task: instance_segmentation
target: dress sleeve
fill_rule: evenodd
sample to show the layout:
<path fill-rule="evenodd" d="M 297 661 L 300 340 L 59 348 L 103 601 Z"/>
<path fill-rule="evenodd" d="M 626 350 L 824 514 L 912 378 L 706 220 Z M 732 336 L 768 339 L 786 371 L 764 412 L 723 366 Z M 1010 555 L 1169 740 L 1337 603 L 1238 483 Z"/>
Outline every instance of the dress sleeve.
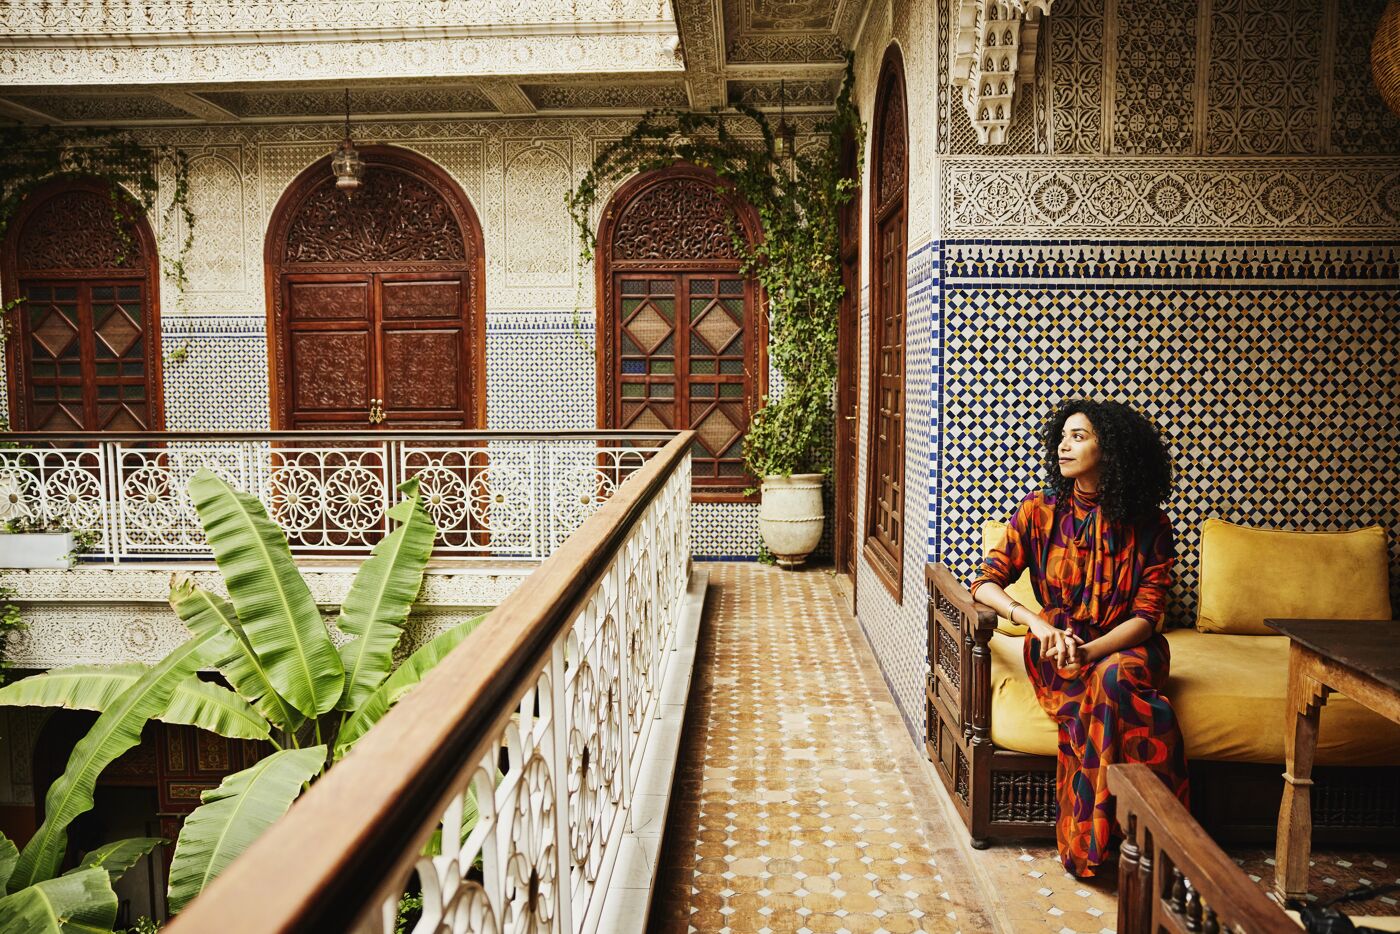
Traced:
<path fill-rule="evenodd" d="M 990 549 L 969 588 L 973 597 L 980 585 L 991 582 L 1003 587 L 1018 579 L 1027 566 L 1031 537 L 1031 526 L 1035 508 L 1036 494 L 1031 494 L 1020 505 L 1007 524 L 1004 539 Z"/>
<path fill-rule="evenodd" d="M 1157 520 L 1142 533 L 1147 537 L 1142 550 L 1143 566 L 1137 590 L 1134 597 L 1130 615 L 1143 617 L 1152 623 L 1155 629 L 1160 629 L 1165 610 L 1168 592 L 1173 582 L 1173 567 L 1176 558 L 1173 532 L 1170 521 L 1164 513 L 1159 512 Z"/>

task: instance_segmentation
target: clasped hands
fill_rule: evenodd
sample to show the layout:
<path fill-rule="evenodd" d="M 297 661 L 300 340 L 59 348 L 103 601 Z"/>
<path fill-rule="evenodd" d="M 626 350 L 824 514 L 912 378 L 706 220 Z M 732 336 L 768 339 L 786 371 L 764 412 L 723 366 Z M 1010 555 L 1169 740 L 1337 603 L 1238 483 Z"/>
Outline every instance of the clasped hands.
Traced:
<path fill-rule="evenodd" d="M 1066 630 L 1059 629 L 1041 621 L 1040 625 L 1031 627 L 1031 632 L 1041 643 L 1043 657 L 1050 659 L 1061 673 L 1068 676 L 1076 675 L 1093 660 L 1086 644 L 1075 634 Z"/>

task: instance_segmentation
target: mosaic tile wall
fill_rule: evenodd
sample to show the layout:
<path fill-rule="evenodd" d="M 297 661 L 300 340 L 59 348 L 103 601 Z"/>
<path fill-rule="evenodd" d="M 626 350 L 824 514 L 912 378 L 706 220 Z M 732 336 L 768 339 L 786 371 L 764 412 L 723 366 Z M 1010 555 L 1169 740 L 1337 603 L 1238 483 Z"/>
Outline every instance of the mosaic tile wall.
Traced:
<path fill-rule="evenodd" d="M 980 555 L 980 524 L 987 518 L 1004 519 L 1039 478 L 1036 432 L 1047 413 L 1067 395 L 1109 398 L 1133 404 L 1160 425 L 1175 457 L 1178 484 L 1166 511 L 1172 516 L 1181 559 L 1168 617 L 1174 625 L 1194 622 L 1200 522 L 1209 517 L 1276 528 L 1331 530 L 1379 524 L 1389 528 L 1393 589 L 1400 584 L 1400 317 L 1400 247 L 1393 241 L 1372 243 L 1211 244 L 947 243 L 944 287 L 945 351 L 942 518 L 943 559 L 959 574 L 970 575 Z"/>

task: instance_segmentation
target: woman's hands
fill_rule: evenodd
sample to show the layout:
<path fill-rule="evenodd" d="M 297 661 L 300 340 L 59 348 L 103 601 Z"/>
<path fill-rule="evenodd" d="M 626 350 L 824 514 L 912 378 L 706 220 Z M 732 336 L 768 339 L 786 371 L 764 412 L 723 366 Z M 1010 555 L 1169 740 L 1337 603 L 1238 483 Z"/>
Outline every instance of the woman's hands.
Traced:
<path fill-rule="evenodd" d="M 1030 628 L 1032 633 L 1041 643 L 1043 656 L 1051 660 L 1063 673 L 1071 675 L 1076 674 L 1090 661 L 1085 645 L 1078 637 L 1071 632 L 1053 627 L 1039 618 Z"/>

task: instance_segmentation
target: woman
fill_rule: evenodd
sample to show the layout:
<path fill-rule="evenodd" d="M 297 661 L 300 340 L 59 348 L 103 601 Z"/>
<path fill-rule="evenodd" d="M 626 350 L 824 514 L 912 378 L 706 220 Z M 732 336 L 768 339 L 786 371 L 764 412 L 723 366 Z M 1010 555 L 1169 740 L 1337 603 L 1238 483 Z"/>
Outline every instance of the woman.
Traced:
<path fill-rule="evenodd" d="M 1158 630 L 1172 578 L 1174 547 L 1170 522 L 1159 506 L 1171 491 L 1171 461 L 1155 427 L 1140 414 L 1119 403 L 1076 400 L 1062 404 L 1043 430 L 1048 479 L 1044 488 L 1025 497 L 1008 525 L 1005 540 L 988 554 L 971 589 L 977 600 L 1030 630 L 1024 641 L 1025 664 L 1041 706 L 1059 725 L 1057 844 L 1063 865 L 1078 877 L 1093 876 L 1110 854 L 1111 839 L 1120 835 L 1107 785 L 1107 765 L 1135 761 L 1149 765 L 1185 804 L 1188 794 L 1185 752 L 1174 711 L 1164 694 L 1170 659 L 1168 643 Z M 1042 612 L 1038 615 L 1014 601 L 1003 589 L 1029 567 Z"/>

